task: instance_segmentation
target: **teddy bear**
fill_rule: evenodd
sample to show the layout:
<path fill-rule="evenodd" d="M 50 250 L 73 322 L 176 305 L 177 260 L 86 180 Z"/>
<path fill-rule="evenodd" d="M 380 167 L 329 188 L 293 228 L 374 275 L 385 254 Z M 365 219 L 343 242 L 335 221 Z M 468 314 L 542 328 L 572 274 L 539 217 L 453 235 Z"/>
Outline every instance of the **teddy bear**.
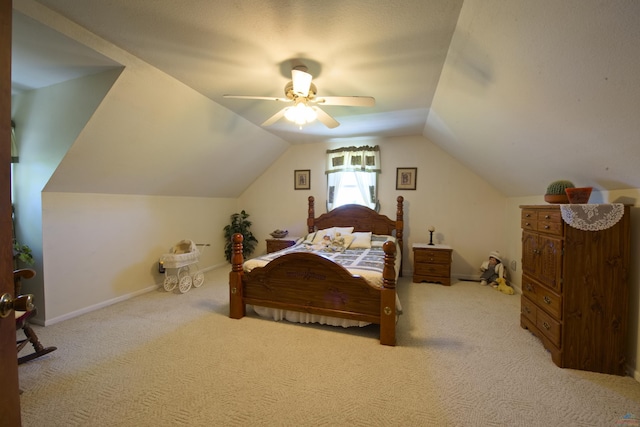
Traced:
<path fill-rule="evenodd" d="M 509 295 L 513 295 L 514 293 L 514 289 L 505 282 L 507 281 L 503 278 L 499 278 L 495 280 L 498 283 L 498 287 L 496 289 L 501 292 Z"/>

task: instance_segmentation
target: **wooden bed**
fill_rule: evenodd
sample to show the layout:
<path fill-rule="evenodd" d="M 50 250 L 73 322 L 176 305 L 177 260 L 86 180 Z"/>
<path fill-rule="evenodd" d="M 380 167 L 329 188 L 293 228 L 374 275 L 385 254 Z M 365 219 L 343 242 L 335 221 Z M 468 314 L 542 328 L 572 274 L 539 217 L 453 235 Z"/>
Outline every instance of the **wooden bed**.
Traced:
<path fill-rule="evenodd" d="M 243 271 L 242 234 L 234 234 L 233 239 L 232 270 L 229 277 L 230 293 L 230 317 L 237 319 L 245 317 L 247 304 L 321 315 L 378 324 L 380 325 L 380 343 L 386 345 L 396 345 L 396 277 L 395 264 L 396 251 L 396 245 L 388 240 L 383 245 L 385 256 L 383 274 L 383 286 L 379 288 L 372 285 L 360 276 L 352 276 L 350 272 L 340 265 L 314 253 L 289 253 L 275 259 L 262 267 L 255 268 L 249 273 Z M 357 205 L 348 205 L 337 208 L 315 218 L 314 197 L 310 196 L 308 200 L 308 216 L 307 223 L 309 232 L 334 227 L 354 227 L 354 232 L 370 232 L 381 235 L 395 235 L 399 247 L 403 248 L 403 196 L 397 198 L 397 219 L 393 220 L 366 207 Z"/>

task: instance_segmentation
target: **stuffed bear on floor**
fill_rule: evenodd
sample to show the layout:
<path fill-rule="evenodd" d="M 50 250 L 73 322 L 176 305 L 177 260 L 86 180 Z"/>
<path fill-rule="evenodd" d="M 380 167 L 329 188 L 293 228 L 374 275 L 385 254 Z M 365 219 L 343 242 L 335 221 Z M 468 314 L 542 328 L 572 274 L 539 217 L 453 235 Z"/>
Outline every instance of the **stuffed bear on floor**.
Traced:
<path fill-rule="evenodd" d="M 498 287 L 496 289 L 501 292 L 509 295 L 513 295 L 514 293 L 514 289 L 508 285 L 507 284 L 505 279 L 503 278 L 499 278 L 495 281 L 498 283 Z"/>

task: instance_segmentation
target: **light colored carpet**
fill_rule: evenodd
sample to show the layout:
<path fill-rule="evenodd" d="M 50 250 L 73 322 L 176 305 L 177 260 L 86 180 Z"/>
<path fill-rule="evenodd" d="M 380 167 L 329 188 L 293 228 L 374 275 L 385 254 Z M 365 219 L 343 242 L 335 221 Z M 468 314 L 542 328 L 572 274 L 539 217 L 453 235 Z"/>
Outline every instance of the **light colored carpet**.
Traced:
<path fill-rule="evenodd" d="M 19 367 L 23 426 L 244 426 L 249 425 L 312 426 L 620 426 L 626 414 L 640 415 L 640 384 L 630 377 L 621 377 L 557 368 L 537 339 L 519 326 L 519 297 L 506 295 L 473 282 L 459 282 L 450 287 L 401 279 L 398 290 L 405 310 L 398 323 L 398 347 L 380 346 L 377 326 L 346 329 L 328 326 L 301 325 L 262 319 L 253 314 L 241 320 L 228 319 L 228 268 L 208 271 L 204 285 L 183 295 L 159 290 L 46 328 L 35 327 L 43 345 L 57 345 L 58 351 Z"/>

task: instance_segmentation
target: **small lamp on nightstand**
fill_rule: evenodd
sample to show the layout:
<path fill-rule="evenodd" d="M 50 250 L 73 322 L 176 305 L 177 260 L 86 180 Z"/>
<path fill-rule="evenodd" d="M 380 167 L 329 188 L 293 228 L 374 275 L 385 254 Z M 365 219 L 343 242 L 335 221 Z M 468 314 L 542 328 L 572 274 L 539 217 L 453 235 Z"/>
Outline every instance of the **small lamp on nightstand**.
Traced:
<path fill-rule="evenodd" d="M 428 229 L 428 230 L 430 234 L 430 240 L 428 244 L 430 245 L 434 245 L 433 240 L 433 234 L 435 230 L 435 228 L 434 226 L 430 226 Z"/>

